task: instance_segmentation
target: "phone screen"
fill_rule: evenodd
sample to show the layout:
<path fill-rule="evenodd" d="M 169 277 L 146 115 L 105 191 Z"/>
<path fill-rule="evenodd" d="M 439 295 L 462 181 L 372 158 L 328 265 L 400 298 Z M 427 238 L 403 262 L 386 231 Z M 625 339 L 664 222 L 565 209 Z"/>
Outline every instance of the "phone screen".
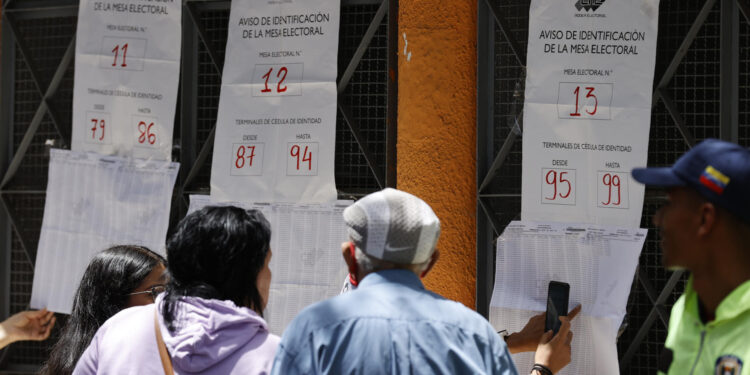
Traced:
<path fill-rule="evenodd" d="M 546 312 L 545 331 L 552 329 L 556 335 L 559 330 L 561 323 L 558 316 L 567 316 L 568 308 L 569 284 L 555 281 L 550 281 L 548 289 L 547 308 Z"/>

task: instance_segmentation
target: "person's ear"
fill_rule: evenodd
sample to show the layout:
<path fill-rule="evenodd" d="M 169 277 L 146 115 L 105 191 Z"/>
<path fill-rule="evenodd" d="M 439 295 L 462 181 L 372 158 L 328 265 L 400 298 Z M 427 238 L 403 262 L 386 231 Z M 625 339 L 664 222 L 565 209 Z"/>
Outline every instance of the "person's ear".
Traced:
<path fill-rule="evenodd" d="M 717 223 L 717 209 L 713 203 L 707 202 L 700 205 L 699 212 L 701 220 L 697 232 L 698 236 L 703 237 L 708 235 L 714 230 Z"/>
<path fill-rule="evenodd" d="M 346 242 L 342 243 L 342 255 L 347 265 L 350 277 L 350 282 L 356 286 L 358 282 L 358 269 L 356 259 L 353 251 L 351 250 L 355 245 L 350 241 Z"/>
<path fill-rule="evenodd" d="M 427 267 L 422 272 L 420 276 L 422 278 L 424 278 L 431 270 L 438 260 L 439 258 L 439 251 L 436 249 L 432 255 L 430 259 L 430 261 Z"/>

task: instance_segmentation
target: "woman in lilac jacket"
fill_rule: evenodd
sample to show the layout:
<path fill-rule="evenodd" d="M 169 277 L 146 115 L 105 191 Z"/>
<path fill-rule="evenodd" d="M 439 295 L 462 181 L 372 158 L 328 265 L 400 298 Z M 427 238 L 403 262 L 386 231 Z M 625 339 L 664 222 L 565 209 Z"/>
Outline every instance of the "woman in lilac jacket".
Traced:
<path fill-rule="evenodd" d="M 269 223 L 259 211 L 242 209 L 235 207 L 207 207 L 189 215 L 180 222 L 175 233 L 167 243 L 168 272 L 170 276 L 165 292 L 158 297 L 155 305 L 131 308 L 122 311 L 107 321 L 100 329 L 78 363 L 73 374 L 164 374 L 156 339 L 154 324 L 155 317 L 176 374 L 262 374 L 270 372 L 279 339 L 270 333 L 262 314 L 268 298 L 271 273 L 268 266 L 271 256 Z"/>

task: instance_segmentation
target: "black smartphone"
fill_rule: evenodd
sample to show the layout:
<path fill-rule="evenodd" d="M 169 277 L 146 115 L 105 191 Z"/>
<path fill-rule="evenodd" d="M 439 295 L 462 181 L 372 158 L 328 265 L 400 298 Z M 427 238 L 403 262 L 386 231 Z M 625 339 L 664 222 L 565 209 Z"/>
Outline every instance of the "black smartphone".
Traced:
<path fill-rule="evenodd" d="M 545 332 L 552 329 L 556 335 L 560 329 L 561 323 L 558 316 L 567 316 L 568 311 L 569 293 L 570 285 L 567 283 L 555 281 L 549 281 L 545 326 Z"/>

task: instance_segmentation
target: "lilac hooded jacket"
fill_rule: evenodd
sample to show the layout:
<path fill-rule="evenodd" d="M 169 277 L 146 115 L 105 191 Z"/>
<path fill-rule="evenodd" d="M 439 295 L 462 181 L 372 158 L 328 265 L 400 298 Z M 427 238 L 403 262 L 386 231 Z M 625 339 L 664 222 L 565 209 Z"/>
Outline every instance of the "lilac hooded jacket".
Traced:
<path fill-rule="evenodd" d="M 159 314 L 159 323 L 164 341 L 171 356 L 175 374 L 266 374 L 270 372 L 280 338 L 269 333 L 266 322 L 251 309 L 236 306 L 233 302 L 187 297 L 178 305 L 174 332 L 169 332 Z M 161 295 L 154 304 L 125 309 L 106 321 L 100 328 L 77 364 L 73 375 L 96 374 L 164 374 L 159 355 L 154 328 L 154 308 L 161 303 Z"/>

